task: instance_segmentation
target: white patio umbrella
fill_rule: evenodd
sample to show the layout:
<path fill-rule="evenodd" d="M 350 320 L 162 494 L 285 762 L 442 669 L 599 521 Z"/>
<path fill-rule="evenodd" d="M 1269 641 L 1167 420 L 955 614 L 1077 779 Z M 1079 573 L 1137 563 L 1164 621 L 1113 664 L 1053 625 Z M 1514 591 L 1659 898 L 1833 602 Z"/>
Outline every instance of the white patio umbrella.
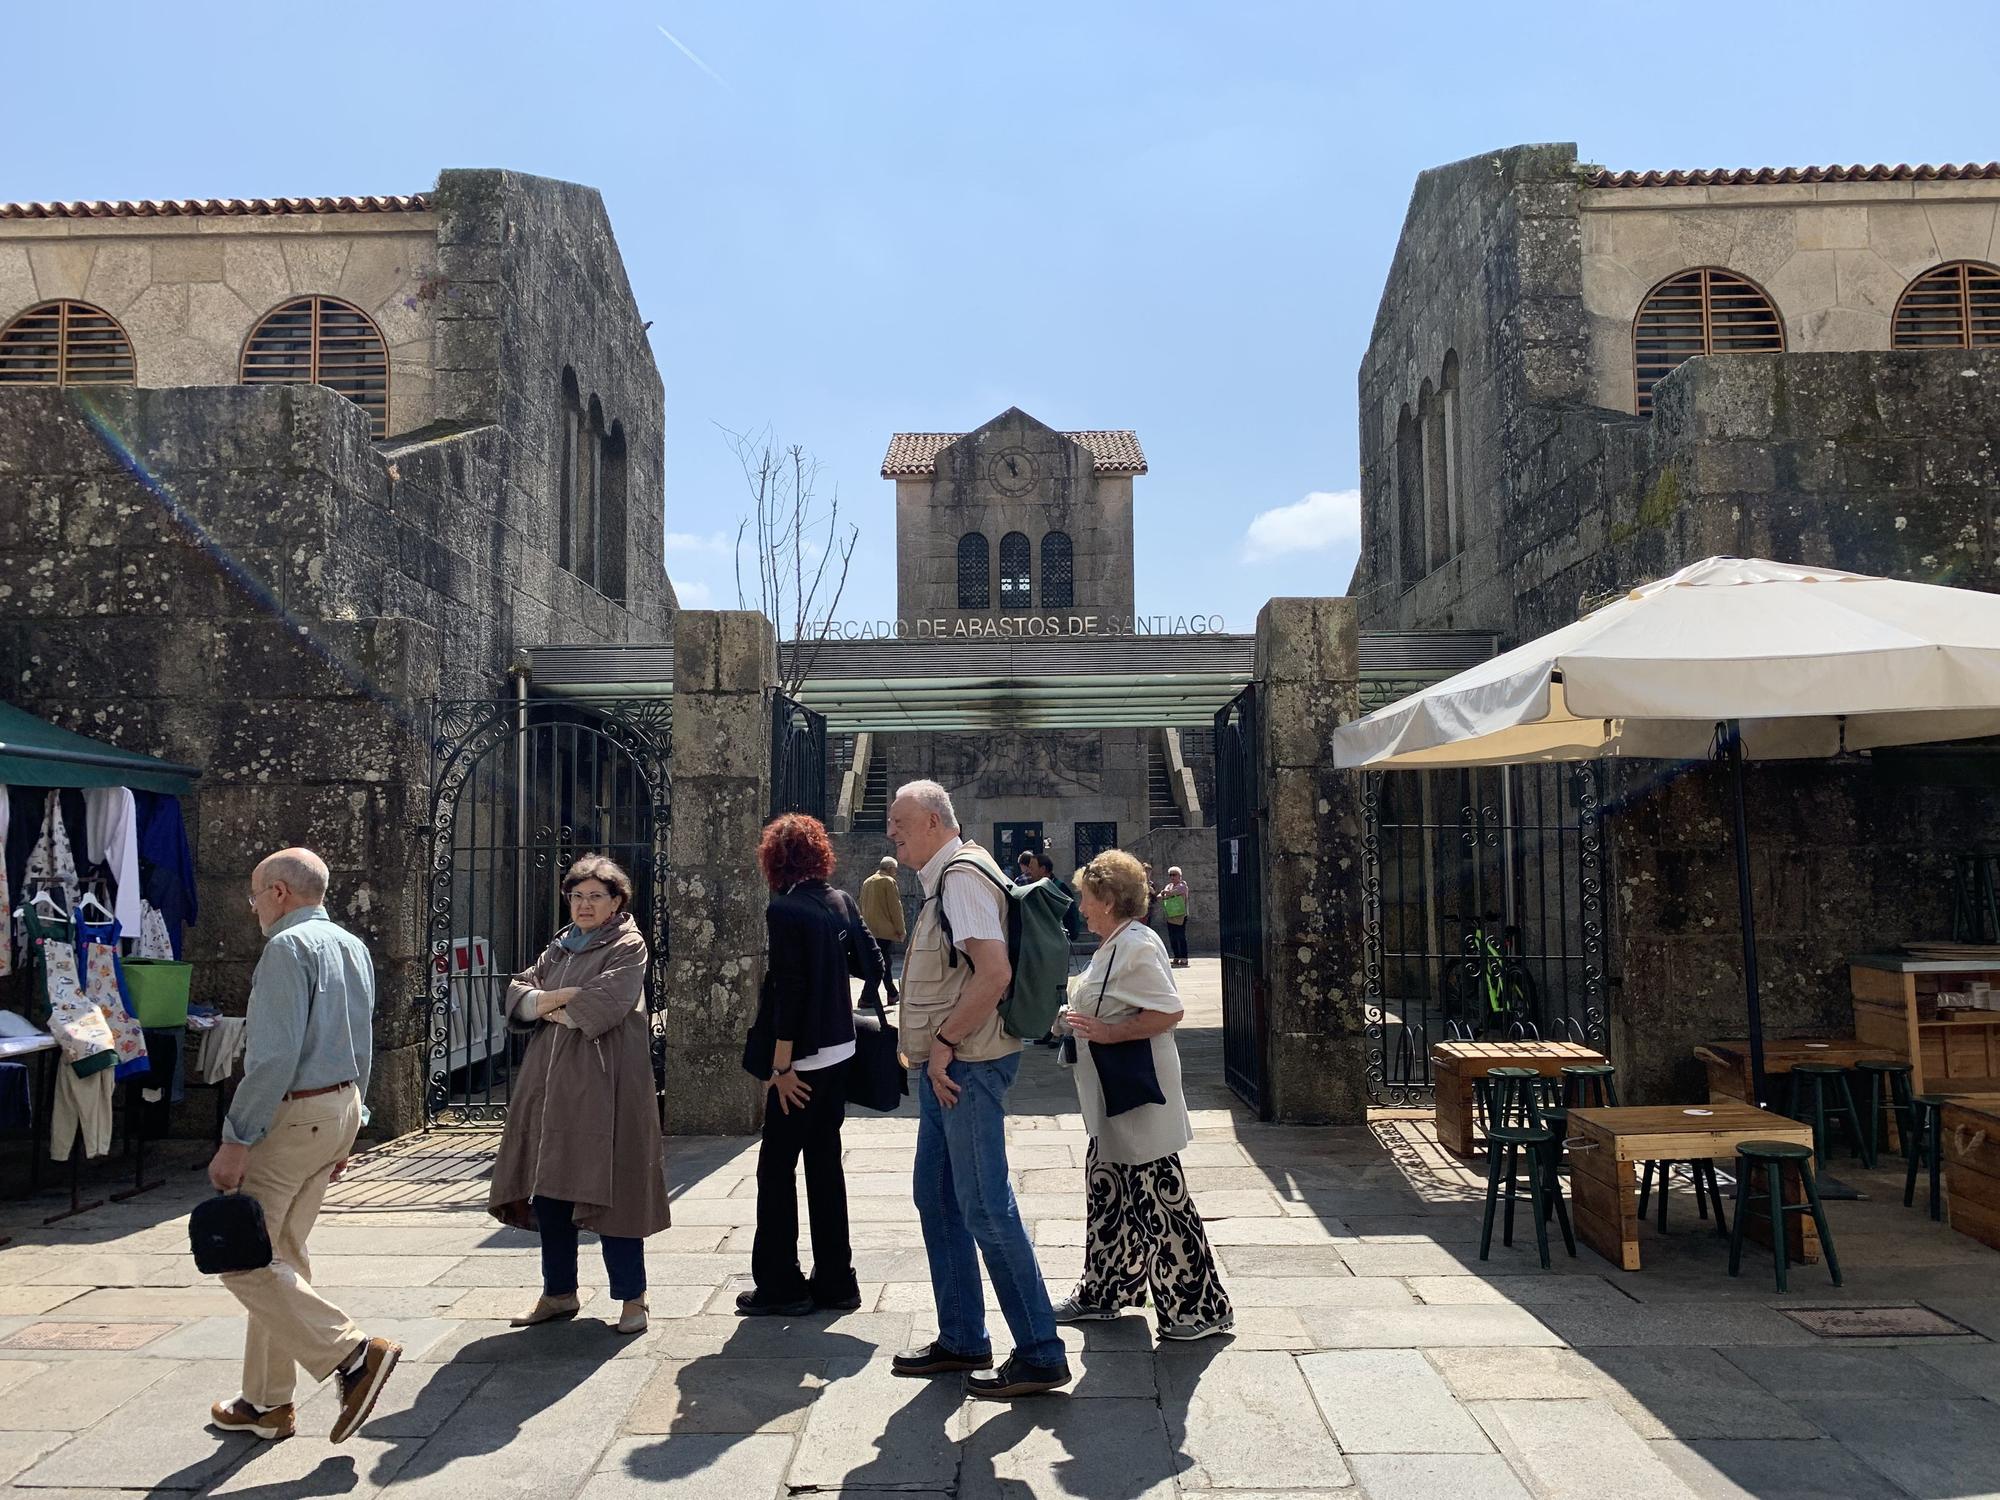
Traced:
<path fill-rule="evenodd" d="M 1716 557 L 1642 587 L 1588 616 L 1339 728 L 1332 737 L 1336 763 L 1349 768 L 1420 769 L 1588 759 L 1603 756 L 1679 760 L 1726 758 L 1733 768 L 1735 831 L 1754 1088 L 1764 1098 L 1764 1054 L 1743 801 L 1742 760 L 1827 757 L 1848 751 L 2000 734 L 2000 595 L 1751 559 Z"/>

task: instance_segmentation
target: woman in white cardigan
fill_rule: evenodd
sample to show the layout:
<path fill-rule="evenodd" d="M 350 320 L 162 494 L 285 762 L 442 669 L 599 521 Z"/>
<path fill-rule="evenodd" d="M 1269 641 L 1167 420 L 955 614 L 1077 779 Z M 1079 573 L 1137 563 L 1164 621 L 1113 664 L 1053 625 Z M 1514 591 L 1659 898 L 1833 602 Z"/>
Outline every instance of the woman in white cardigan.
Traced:
<path fill-rule="evenodd" d="M 1058 1323 L 1116 1318 L 1124 1308 L 1142 1306 L 1150 1293 L 1162 1339 L 1193 1340 L 1229 1331 L 1234 1315 L 1177 1155 L 1193 1139 L 1173 1030 L 1184 1013 L 1162 939 L 1143 921 L 1149 894 L 1143 866 L 1129 854 L 1114 850 L 1097 855 L 1076 879 L 1084 922 L 1102 941 L 1084 974 L 1072 986 L 1062 1026 L 1075 1041 L 1074 1071 L 1082 1114 L 1091 1137 L 1087 1169 L 1088 1225 L 1084 1274 L 1074 1293 L 1055 1308 Z"/>

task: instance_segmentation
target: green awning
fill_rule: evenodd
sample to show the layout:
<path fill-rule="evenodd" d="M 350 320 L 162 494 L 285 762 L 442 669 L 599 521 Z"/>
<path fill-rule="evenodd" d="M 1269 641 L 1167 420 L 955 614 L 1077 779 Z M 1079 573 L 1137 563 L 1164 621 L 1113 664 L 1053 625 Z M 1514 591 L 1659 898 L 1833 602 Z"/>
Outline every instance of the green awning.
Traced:
<path fill-rule="evenodd" d="M 0 703 L 0 785 L 58 788 L 121 787 L 179 796 L 190 793 L 199 769 L 128 751 L 58 727 L 10 705 Z"/>

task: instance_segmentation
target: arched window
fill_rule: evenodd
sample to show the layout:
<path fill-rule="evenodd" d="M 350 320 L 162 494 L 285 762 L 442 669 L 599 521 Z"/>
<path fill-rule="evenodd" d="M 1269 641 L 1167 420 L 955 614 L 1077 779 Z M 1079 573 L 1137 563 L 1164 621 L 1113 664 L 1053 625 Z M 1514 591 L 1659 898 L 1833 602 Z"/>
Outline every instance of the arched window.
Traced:
<path fill-rule="evenodd" d="M 1441 397 L 1427 378 L 1422 384 L 1418 408 L 1418 418 L 1423 455 L 1423 476 L 1427 569 L 1435 570 L 1451 557 L 1450 476 L 1446 451 L 1444 409 Z"/>
<path fill-rule="evenodd" d="M 1456 351 L 1447 351 L 1442 370 L 1438 392 L 1442 439 L 1442 457 L 1445 468 L 1448 503 L 1448 555 L 1455 555 L 1465 548 L 1464 481 L 1461 462 L 1459 428 L 1459 363 Z"/>
<path fill-rule="evenodd" d="M 576 500 L 573 512 L 574 535 L 572 541 L 573 571 L 586 583 L 597 588 L 600 584 L 601 464 L 606 436 L 603 408 L 597 396 L 589 397 L 586 425 L 577 447 Z"/>
<path fill-rule="evenodd" d="M 1897 349 L 1970 348 L 2000 346 L 2000 267 L 1973 261 L 1956 261 L 1936 267 L 1913 280 L 1900 298 L 1893 319 L 1892 347 Z"/>
<path fill-rule="evenodd" d="M 573 568 L 572 541 L 576 503 L 576 453 L 582 437 L 582 406 L 579 386 L 573 370 L 565 365 L 561 381 L 561 408 L 559 416 L 558 496 L 556 549 L 558 566 L 567 570 Z"/>
<path fill-rule="evenodd" d="M 1041 603 L 1044 608 L 1068 608 L 1074 606 L 1074 565 L 1072 540 L 1066 532 L 1052 531 L 1045 534 L 1041 542 Z"/>
<path fill-rule="evenodd" d="M 1424 577 L 1427 570 L 1422 465 L 1422 447 L 1420 431 L 1409 407 L 1405 405 L 1400 412 L 1397 429 L 1395 474 L 1399 572 L 1401 582 L 1407 587 Z"/>
<path fill-rule="evenodd" d="M 128 336 L 113 316 L 96 307 L 79 301 L 62 300 L 43 303 L 21 313 L 0 331 L 0 385 L 129 385 L 135 383 L 135 359 Z"/>
<path fill-rule="evenodd" d="M 1659 283 L 1643 300 L 1633 325 L 1636 413 L 1650 414 L 1652 388 L 1678 365 L 1695 356 L 1736 352 L 1783 352 L 1783 328 L 1774 305 L 1761 289 L 1745 278 L 1722 268 L 1704 267 L 1677 274 Z"/>
<path fill-rule="evenodd" d="M 627 509 L 626 440 L 622 423 L 614 421 L 604 444 L 600 483 L 599 558 L 599 590 L 608 597 L 622 603 L 626 599 L 627 579 Z"/>
<path fill-rule="evenodd" d="M 999 562 L 1000 574 L 1000 606 L 1002 610 L 1026 610 L 1031 608 L 1032 592 L 1030 543 L 1025 534 L 1017 531 L 1005 534 L 1000 544 Z"/>
<path fill-rule="evenodd" d="M 243 348 L 240 379 L 247 384 L 317 384 L 329 387 L 368 411 L 375 437 L 386 435 L 389 371 L 386 345 L 378 328 L 362 309 L 336 298 L 314 295 L 289 300 L 266 315 L 253 329 Z"/>
<path fill-rule="evenodd" d="M 960 536 L 957 553 L 958 609 L 988 609 L 991 603 L 989 543 L 983 533 L 973 532 Z"/>

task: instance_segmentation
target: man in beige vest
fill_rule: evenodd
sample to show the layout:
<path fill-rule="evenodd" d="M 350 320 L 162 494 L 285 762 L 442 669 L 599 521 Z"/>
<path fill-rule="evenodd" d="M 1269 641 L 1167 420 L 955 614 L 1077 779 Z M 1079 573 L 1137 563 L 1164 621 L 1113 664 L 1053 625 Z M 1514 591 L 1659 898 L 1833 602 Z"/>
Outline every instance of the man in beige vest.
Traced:
<path fill-rule="evenodd" d="M 967 1379 L 971 1395 L 1002 1399 L 1050 1391 L 1069 1382 L 1070 1372 L 1038 1261 L 1009 1183 L 1005 1136 L 1005 1097 L 1021 1065 L 1021 1042 L 1004 1031 L 998 1012 L 1012 977 L 1006 942 L 1009 882 L 986 851 L 961 839 L 950 797 L 935 781 L 918 781 L 900 788 L 889 812 L 888 833 L 902 861 L 918 869 L 925 899 L 911 932 L 903 979 L 899 1034 L 921 1112 L 913 1185 L 928 1256 L 939 1330 L 937 1341 L 895 1357 L 895 1373 L 915 1377 L 988 1370 L 993 1363 L 978 1264 L 982 1255 L 1016 1346 L 995 1375 Z"/>

